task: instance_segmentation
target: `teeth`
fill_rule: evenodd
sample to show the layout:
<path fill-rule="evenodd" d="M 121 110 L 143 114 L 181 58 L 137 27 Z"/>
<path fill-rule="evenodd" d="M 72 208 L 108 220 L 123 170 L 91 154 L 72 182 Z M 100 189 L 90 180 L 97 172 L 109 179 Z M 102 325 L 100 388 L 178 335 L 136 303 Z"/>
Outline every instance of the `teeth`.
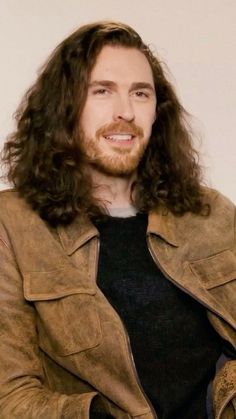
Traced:
<path fill-rule="evenodd" d="M 132 139 L 132 135 L 126 134 L 113 134 L 115 135 L 105 136 L 106 140 L 107 139 L 114 141 L 128 141 Z"/>

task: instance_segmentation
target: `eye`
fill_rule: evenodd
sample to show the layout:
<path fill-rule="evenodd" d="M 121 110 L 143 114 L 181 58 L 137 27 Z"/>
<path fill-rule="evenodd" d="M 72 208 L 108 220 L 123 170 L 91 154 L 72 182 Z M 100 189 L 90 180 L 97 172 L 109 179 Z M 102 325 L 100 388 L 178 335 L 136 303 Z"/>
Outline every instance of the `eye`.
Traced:
<path fill-rule="evenodd" d="M 104 88 L 99 88 L 95 90 L 94 89 L 93 94 L 97 95 L 101 95 L 102 96 L 107 94 L 108 92 L 108 90 Z"/>
<path fill-rule="evenodd" d="M 144 99 L 149 97 L 149 96 L 148 92 L 140 90 L 136 91 L 135 92 L 135 96 L 139 98 L 144 98 Z"/>

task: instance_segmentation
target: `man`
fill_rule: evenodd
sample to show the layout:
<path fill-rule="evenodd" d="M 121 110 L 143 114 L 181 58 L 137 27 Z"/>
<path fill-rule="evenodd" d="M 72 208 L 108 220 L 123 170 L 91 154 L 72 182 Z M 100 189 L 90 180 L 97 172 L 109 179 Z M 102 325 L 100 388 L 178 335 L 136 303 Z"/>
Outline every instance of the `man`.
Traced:
<path fill-rule="evenodd" d="M 234 205 L 215 191 L 202 187 L 200 171 L 185 120 L 185 114 L 157 59 L 133 29 L 122 23 L 100 22 L 81 27 L 58 47 L 45 66 L 35 84 L 27 93 L 17 113 L 17 130 L 7 139 L 3 155 L 14 190 L 1 192 L 0 207 L 1 226 L 0 233 L 1 265 L 0 288 L 1 310 L 0 369 L 0 419 L 58 419 L 114 417 L 122 419 L 127 418 L 200 419 L 211 417 L 218 419 L 234 419 L 236 410 L 236 307 L 235 303 L 236 279 L 236 247 L 234 225 Z"/>

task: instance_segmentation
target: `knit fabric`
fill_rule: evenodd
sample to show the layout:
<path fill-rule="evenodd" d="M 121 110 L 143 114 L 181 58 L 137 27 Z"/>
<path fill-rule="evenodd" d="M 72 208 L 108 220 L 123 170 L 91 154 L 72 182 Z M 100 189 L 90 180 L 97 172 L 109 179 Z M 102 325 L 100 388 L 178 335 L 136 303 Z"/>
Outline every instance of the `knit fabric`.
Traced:
<path fill-rule="evenodd" d="M 147 216 L 143 214 L 126 218 L 108 217 L 104 220 L 95 223 L 100 233 L 101 242 L 97 282 L 100 288 L 122 319 L 128 332 L 133 355 L 140 381 L 145 392 L 158 415 L 158 419 L 207 419 L 206 404 L 207 387 L 215 372 L 215 364 L 222 351 L 222 342 L 208 321 L 205 308 L 170 282 L 162 273 L 155 264 L 148 250 L 146 240 Z"/>

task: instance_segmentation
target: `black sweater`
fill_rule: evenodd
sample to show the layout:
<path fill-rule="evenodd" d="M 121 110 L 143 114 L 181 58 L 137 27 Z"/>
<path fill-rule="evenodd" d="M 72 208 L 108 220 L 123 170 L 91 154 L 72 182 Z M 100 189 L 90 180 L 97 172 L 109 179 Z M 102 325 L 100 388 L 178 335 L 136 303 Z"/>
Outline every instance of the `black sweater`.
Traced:
<path fill-rule="evenodd" d="M 127 329 L 138 374 L 144 390 L 160 419 L 207 419 L 206 405 L 207 387 L 215 372 L 215 364 L 222 351 L 222 342 L 208 321 L 205 309 L 199 303 L 183 292 L 165 278 L 152 259 L 147 247 L 146 240 L 147 217 L 141 213 L 136 216 L 127 218 L 108 217 L 104 220 L 95 223 L 100 233 L 101 242 L 97 283 L 100 288 L 121 317 Z"/>

